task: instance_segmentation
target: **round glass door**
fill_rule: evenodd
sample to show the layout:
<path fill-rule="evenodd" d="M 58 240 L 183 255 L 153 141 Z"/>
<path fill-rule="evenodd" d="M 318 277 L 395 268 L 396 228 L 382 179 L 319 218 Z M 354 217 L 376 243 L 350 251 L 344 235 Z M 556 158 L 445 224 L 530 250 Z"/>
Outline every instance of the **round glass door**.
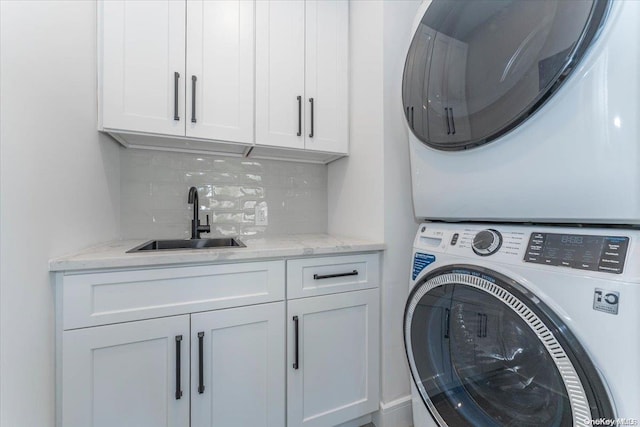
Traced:
<path fill-rule="evenodd" d="M 406 350 L 412 375 L 424 403 L 440 426 L 485 426 L 554 427 L 583 426 L 595 418 L 614 418 L 612 407 L 600 377 L 581 346 L 555 314 L 518 284 L 490 270 L 468 266 L 452 266 L 435 270 L 413 289 L 406 306 L 404 328 Z"/>
<path fill-rule="evenodd" d="M 431 147 L 442 150 L 462 150 L 488 143 L 516 127 L 538 110 L 558 89 L 582 58 L 603 24 L 610 0 L 433 0 L 427 9 L 414 35 L 406 60 L 403 81 L 403 101 L 406 119 L 410 128 L 417 138 Z"/>

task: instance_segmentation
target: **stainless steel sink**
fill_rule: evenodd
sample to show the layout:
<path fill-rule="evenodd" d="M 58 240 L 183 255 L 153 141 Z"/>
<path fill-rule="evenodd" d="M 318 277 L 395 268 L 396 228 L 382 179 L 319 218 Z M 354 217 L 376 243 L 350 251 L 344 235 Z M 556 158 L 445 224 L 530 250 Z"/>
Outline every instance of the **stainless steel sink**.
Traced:
<path fill-rule="evenodd" d="M 182 239 L 170 240 L 152 240 L 129 250 L 127 253 L 143 252 L 148 251 L 162 251 L 169 250 L 192 249 L 228 248 L 239 248 L 246 247 L 241 241 L 235 238 L 215 238 L 211 239 L 194 239 L 186 240 Z"/>

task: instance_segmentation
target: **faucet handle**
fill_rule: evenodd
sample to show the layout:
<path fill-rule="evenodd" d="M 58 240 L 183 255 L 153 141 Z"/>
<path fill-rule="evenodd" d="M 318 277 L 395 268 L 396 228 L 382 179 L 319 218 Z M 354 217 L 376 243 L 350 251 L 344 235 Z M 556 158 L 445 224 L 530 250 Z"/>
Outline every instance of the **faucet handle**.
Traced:
<path fill-rule="evenodd" d="M 209 215 L 206 215 L 207 221 L 206 225 L 198 225 L 198 227 L 199 231 L 207 233 L 210 233 L 211 228 L 210 227 L 210 222 Z"/>

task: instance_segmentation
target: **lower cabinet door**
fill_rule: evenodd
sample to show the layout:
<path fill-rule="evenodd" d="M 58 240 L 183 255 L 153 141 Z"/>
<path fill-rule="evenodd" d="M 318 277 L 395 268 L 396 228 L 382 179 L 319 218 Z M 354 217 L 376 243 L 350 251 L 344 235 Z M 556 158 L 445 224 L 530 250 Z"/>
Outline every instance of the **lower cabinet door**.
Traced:
<path fill-rule="evenodd" d="M 285 309 L 284 302 L 279 302 L 193 314 L 191 318 L 191 427 L 232 426 L 245 427 L 283 427 L 285 423 L 285 343 L 283 326 Z"/>
<path fill-rule="evenodd" d="M 66 331 L 63 332 L 62 382 L 62 426 L 69 427 L 189 427 L 189 315 L 178 316 Z"/>
<path fill-rule="evenodd" d="M 334 426 L 372 412 L 378 409 L 379 401 L 379 300 L 378 288 L 288 301 L 287 312 L 288 348 L 287 379 L 287 427 L 323 427 Z"/>

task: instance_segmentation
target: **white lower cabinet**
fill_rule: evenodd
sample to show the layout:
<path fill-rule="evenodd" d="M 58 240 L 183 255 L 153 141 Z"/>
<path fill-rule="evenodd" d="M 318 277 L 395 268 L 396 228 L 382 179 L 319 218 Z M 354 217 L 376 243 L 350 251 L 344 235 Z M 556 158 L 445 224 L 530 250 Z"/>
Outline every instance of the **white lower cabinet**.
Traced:
<path fill-rule="evenodd" d="M 195 427 L 214 426 L 281 427 L 285 426 L 285 369 L 284 365 L 285 343 L 283 326 L 285 311 L 284 302 L 275 303 L 192 314 L 191 322 L 191 425 Z"/>
<path fill-rule="evenodd" d="M 377 288 L 294 300 L 287 302 L 288 329 L 287 398 L 287 427 L 323 427 L 334 426 L 377 410 L 379 402 L 379 300 Z"/>
<path fill-rule="evenodd" d="M 284 301 L 201 313 L 88 328 L 63 332 L 63 427 L 206 427 L 221 426 L 281 427 L 285 425 L 284 310 Z"/>
<path fill-rule="evenodd" d="M 238 263 L 60 273 L 56 275 L 57 326 L 57 427 L 332 427 L 377 411 L 379 400 L 379 253 L 358 254 Z M 285 299 L 286 288 L 290 299 Z"/>
<path fill-rule="evenodd" d="M 62 385 L 62 426 L 69 427 L 189 427 L 189 315 L 177 316 L 67 331 L 63 332 Z M 182 391 L 182 396 L 178 399 L 175 391 Z"/>

